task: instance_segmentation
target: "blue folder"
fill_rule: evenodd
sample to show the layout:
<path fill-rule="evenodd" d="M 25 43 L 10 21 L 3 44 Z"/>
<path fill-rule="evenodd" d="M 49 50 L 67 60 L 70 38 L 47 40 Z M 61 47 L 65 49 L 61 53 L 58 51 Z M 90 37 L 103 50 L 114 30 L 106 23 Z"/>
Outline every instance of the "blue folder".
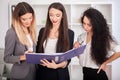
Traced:
<path fill-rule="evenodd" d="M 28 63 L 37 64 L 41 64 L 40 60 L 45 59 L 47 59 L 49 61 L 53 60 L 57 63 L 61 63 L 60 62 L 68 60 L 83 53 L 86 46 L 87 45 L 82 45 L 84 46 L 80 46 L 80 47 L 69 50 L 63 53 L 56 53 L 52 54 L 38 53 L 27 53 L 26 56 L 26 60 Z"/>

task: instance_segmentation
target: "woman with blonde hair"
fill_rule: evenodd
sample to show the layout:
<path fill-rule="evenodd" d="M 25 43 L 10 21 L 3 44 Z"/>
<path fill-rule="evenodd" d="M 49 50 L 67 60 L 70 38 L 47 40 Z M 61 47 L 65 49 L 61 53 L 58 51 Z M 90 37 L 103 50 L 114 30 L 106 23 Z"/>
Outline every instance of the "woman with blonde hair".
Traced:
<path fill-rule="evenodd" d="M 15 7 L 14 12 L 13 10 L 12 20 L 12 24 L 11 28 L 7 31 L 5 39 L 5 45 L 4 60 L 6 63 L 10 63 L 13 64 L 10 75 L 10 80 L 35 80 L 35 65 L 31 64 L 29 64 L 26 62 L 26 58 L 25 53 L 30 52 L 35 52 L 36 48 L 35 50 L 36 42 L 36 35 L 35 22 L 36 24 L 35 18 L 35 14 L 33 9 L 28 3 L 24 2 L 22 2 L 18 3 Z"/>

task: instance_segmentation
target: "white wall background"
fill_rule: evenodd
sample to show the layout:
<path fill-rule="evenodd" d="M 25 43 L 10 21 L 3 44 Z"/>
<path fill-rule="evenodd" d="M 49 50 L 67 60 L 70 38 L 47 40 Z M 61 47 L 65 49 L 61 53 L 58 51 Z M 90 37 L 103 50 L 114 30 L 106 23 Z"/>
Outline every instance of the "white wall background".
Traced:
<path fill-rule="evenodd" d="M 8 25 L 9 23 L 8 8 L 8 3 L 12 1 L 12 2 L 25 1 L 29 2 L 31 3 L 35 1 L 42 4 L 43 3 L 51 3 L 55 1 L 53 0 L 0 0 L 0 48 L 4 48 L 4 44 L 5 42 L 4 40 L 6 32 L 10 26 Z M 112 28 L 113 35 L 120 44 L 120 31 L 119 33 L 120 29 L 120 14 L 119 16 L 120 12 L 120 0 L 55 0 L 63 3 L 68 3 L 68 2 L 70 3 L 74 1 L 75 3 L 75 1 L 78 2 L 113 2 L 113 28 L 112 26 L 113 30 Z M 120 64 L 120 59 L 118 59 L 113 62 L 112 71 L 112 80 L 120 80 L 120 70 L 119 72 Z"/>

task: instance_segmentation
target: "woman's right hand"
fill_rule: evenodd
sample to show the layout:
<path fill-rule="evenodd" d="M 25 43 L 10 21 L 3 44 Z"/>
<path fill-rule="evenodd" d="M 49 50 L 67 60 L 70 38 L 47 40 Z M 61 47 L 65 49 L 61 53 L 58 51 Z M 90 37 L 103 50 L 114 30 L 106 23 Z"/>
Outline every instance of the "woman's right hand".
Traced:
<path fill-rule="evenodd" d="M 78 48 L 80 45 L 78 41 L 77 40 L 74 44 L 74 48 Z"/>
<path fill-rule="evenodd" d="M 25 51 L 26 52 L 22 55 L 20 57 L 20 61 L 26 60 L 26 55 L 24 54 L 28 53 L 33 53 L 33 51 L 30 51 L 29 50 Z"/>

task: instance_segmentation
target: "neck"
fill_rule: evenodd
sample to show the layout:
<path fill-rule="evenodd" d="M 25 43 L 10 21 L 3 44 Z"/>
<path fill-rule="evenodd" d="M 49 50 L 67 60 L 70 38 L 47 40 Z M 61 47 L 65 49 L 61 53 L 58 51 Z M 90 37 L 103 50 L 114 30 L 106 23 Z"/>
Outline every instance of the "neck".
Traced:
<path fill-rule="evenodd" d="M 92 38 L 92 33 L 90 32 L 86 34 L 88 35 L 87 36 L 86 43 L 90 42 L 90 41 Z"/>
<path fill-rule="evenodd" d="M 60 25 L 60 23 L 56 24 L 53 24 L 53 28 L 57 28 L 58 29 Z"/>
<path fill-rule="evenodd" d="M 87 35 L 88 36 L 92 37 L 93 33 L 92 32 L 88 32 Z"/>
<path fill-rule="evenodd" d="M 58 26 L 54 26 L 50 31 L 49 38 L 58 38 L 59 33 L 58 29 L 60 28 Z"/>
<path fill-rule="evenodd" d="M 56 29 L 56 31 L 59 27 L 59 25 L 53 25 L 53 29 Z"/>
<path fill-rule="evenodd" d="M 57 32 L 59 28 L 59 25 L 56 25 L 52 27 L 54 28 L 50 29 L 55 32 Z"/>

